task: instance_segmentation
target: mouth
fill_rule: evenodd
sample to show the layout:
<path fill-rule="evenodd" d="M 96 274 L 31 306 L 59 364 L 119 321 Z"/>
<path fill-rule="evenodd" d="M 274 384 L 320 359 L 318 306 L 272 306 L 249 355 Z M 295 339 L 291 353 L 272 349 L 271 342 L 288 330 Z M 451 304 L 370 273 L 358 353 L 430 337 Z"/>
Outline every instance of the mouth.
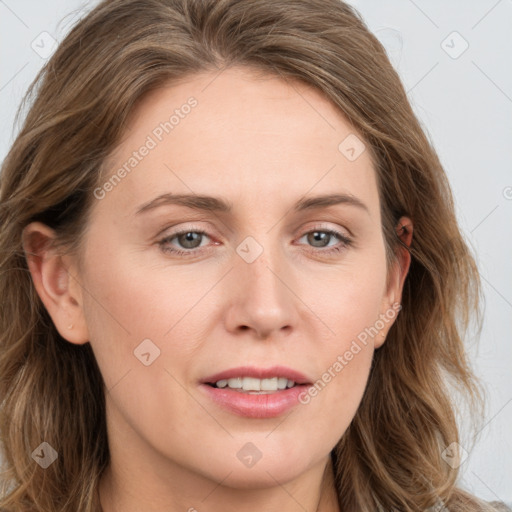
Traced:
<path fill-rule="evenodd" d="M 209 377 L 200 382 L 200 388 L 215 404 L 224 410 L 239 416 L 262 419 L 276 417 L 280 415 L 301 403 L 299 398 L 302 393 L 306 392 L 311 383 L 304 375 L 294 370 L 282 366 L 268 369 L 260 369 L 252 367 L 244 367 L 228 370 Z"/>

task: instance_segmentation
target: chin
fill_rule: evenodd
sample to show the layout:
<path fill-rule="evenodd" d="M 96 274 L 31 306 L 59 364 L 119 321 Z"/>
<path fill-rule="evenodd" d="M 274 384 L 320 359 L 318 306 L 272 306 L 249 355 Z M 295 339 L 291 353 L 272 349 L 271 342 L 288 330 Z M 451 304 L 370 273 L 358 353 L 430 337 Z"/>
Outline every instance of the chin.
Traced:
<path fill-rule="evenodd" d="M 207 465 L 196 470 L 211 480 L 222 482 L 223 486 L 235 489 L 263 489 L 292 481 L 315 465 L 321 462 L 323 456 L 314 457 L 313 454 L 299 452 L 288 449 L 277 450 L 267 446 L 263 450 L 265 451 L 257 461 L 248 459 L 244 464 L 244 457 L 253 450 L 254 457 L 258 456 L 256 451 L 252 447 L 236 451 L 232 454 L 227 450 L 216 456 L 209 451 Z"/>
<path fill-rule="evenodd" d="M 277 466 L 273 465 L 259 465 L 252 468 L 246 468 L 242 469 L 237 466 L 231 468 L 231 474 L 226 478 L 227 473 L 215 475 L 214 480 L 222 483 L 223 487 L 242 490 L 253 490 L 269 488 L 280 484 L 282 485 L 297 478 L 307 468 L 291 468 L 285 464 Z"/>

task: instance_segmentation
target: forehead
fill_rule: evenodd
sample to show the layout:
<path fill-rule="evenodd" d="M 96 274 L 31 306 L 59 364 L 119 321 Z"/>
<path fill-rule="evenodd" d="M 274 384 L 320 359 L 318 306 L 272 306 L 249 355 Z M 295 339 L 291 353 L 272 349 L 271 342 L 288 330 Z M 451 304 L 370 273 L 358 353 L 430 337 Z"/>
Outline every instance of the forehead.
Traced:
<path fill-rule="evenodd" d="M 244 68 L 228 68 L 219 73 L 201 73 L 154 90 L 139 102 L 131 114 L 123 141 L 106 162 L 104 176 L 105 182 L 123 167 L 122 180 L 117 180 L 104 203 L 114 202 L 126 212 L 135 212 L 135 204 L 164 192 L 209 194 L 250 201 L 257 195 L 260 209 L 265 202 L 295 200 L 307 194 L 345 192 L 358 196 L 376 213 L 378 206 L 378 194 L 370 152 L 361 137 L 340 110 L 319 91 L 303 83 Z"/>

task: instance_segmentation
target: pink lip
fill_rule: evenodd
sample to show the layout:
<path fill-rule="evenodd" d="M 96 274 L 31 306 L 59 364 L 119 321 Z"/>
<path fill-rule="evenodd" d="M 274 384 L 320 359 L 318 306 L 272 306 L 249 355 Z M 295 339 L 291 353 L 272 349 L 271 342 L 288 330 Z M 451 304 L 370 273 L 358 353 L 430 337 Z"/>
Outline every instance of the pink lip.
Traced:
<path fill-rule="evenodd" d="M 247 366 L 234 368 L 212 375 L 201 380 L 201 383 L 209 383 L 213 384 L 220 380 L 247 376 L 261 379 L 265 378 L 280 377 L 284 377 L 298 384 L 309 384 L 311 383 L 306 376 L 299 372 L 284 366 L 276 365 L 266 369 Z"/>
<path fill-rule="evenodd" d="M 231 369 L 210 376 L 202 380 L 200 389 L 210 398 L 220 406 L 237 415 L 252 418 L 270 418 L 278 416 L 300 403 L 299 397 L 311 384 L 305 376 L 299 372 L 283 366 L 275 366 L 265 369 L 245 366 Z M 227 388 L 217 388 L 210 385 L 220 380 L 245 376 L 259 378 L 284 377 L 298 384 L 292 388 L 265 394 L 250 394 Z"/>
<path fill-rule="evenodd" d="M 307 390 L 308 385 L 297 385 L 293 387 L 267 394 L 250 394 L 227 388 L 219 388 L 213 387 L 207 384 L 201 384 L 200 389 L 219 405 L 224 408 L 237 415 L 252 418 L 258 418 L 262 419 L 276 417 L 282 414 L 300 403 L 299 399 L 299 395 Z"/>

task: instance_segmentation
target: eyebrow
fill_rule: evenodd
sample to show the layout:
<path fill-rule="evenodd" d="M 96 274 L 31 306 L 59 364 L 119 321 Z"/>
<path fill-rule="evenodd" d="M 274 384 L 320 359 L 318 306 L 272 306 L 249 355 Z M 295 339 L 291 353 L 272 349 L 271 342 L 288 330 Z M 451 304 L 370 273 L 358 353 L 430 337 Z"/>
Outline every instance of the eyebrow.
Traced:
<path fill-rule="evenodd" d="M 232 203 L 221 198 L 203 195 L 189 194 L 177 194 L 167 193 L 159 196 L 142 205 L 135 213 L 137 215 L 144 213 L 164 205 L 179 205 L 198 210 L 204 210 L 225 213 L 230 213 L 232 210 Z M 312 210 L 342 204 L 358 207 L 370 214 L 368 207 L 358 198 L 350 194 L 343 193 L 341 194 L 330 194 L 303 198 L 294 205 L 294 211 L 299 212 L 307 210 Z"/>

